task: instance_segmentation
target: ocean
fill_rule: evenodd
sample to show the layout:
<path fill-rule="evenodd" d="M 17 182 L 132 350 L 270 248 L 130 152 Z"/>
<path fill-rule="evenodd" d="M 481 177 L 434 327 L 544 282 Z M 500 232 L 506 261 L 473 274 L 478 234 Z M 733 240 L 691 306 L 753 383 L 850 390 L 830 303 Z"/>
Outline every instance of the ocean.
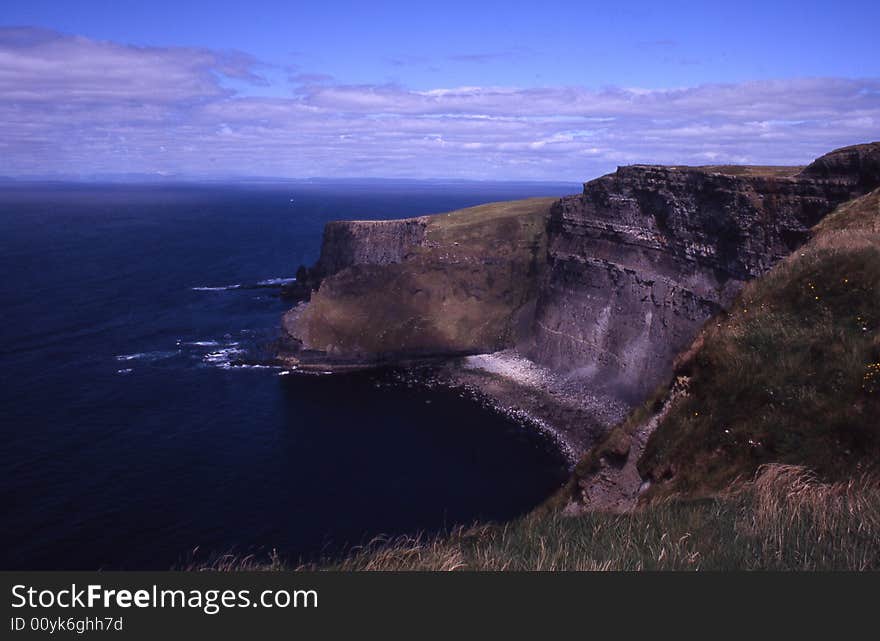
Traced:
<path fill-rule="evenodd" d="M 285 375 L 277 368 L 237 365 L 270 358 L 286 303 L 278 298 L 278 285 L 318 257 L 323 226 L 328 220 L 395 218 L 443 211 L 497 200 L 575 193 L 580 186 L 569 184 L 329 182 L 223 185 L 3 184 L 0 188 L 0 411 L 0 475 L 0 569 L 171 569 L 226 553 L 265 556 L 273 549 L 290 563 L 338 555 L 377 536 L 440 532 L 459 524 L 512 518 L 533 508 L 565 480 L 567 463 L 546 437 L 458 391 L 421 385 L 392 371 L 319 376 Z"/>

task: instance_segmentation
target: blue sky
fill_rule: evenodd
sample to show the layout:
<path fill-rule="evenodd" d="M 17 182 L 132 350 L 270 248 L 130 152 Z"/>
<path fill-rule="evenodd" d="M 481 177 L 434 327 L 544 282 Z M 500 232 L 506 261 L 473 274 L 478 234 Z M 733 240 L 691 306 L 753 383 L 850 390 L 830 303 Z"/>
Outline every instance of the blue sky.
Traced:
<path fill-rule="evenodd" d="M 708 163 L 712 162 L 799 163 L 836 146 L 880 138 L 880 49 L 877 45 L 879 2 L 503 2 L 148 2 L 59 2 L 6 0 L 0 13 L 0 143 L 6 175 L 82 175 L 119 172 L 172 174 L 186 176 L 383 176 L 583 180 L 628 162 Z"/>

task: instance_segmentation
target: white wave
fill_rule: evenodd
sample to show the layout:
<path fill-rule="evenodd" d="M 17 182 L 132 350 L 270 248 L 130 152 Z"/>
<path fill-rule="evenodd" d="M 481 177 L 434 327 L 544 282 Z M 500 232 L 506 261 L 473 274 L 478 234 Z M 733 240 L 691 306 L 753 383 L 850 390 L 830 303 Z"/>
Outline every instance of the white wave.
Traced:
<path fill-rule="evenodd" d="M 178 355 L 180 351 L 156 351 L 152 352 L 136 353 L 130 354 L 118 355 L 114 356 L 117 361 L 128 361 L 137 360 L 154 361 L 169 358 Z"/>
<path fill-rule="evenodd" d="M 240 355 L 244 354 L 244 350 L 240 349 L 237 344 L 204 354 L 203 361 L 209 364 L 217 367 L 226 368 L 232 367 L 231 361 Z"/>
<path fill-rule="evenodd" d="M 133 370 L 130 368 L 124 368 L 126 369 L 121 369 L 117 370 L 117 374 L 124 375 L 131 373 Z"/>
<path fill-rule="evenodd" d="M 249 364 L 243 363 L 241 364 L 237 364 L 233 366 L 236 369 L 252 370 L 269 369 L 278 369 L 281 367 L 277 365 L 259 364 Z"/>
<path fill-rule="evenodd" d="M 178 340 L 177 345 L 181 346 L 204 347 L 216 347 L 221 346 L 219 342 L 215 340 L 195 341 L 182 341 Z"/>
<path fill-rule="evenodd" d="M 262 280 L 257 282 L 257 285 L 266 287 L 273 286 L 278 286 L 291 283 L 296 281 L 296 277 L 280 277 L 278 278 L 273 278 Z"/>
<path fill-rule="evenodd" d="M 336 373 L 332 371 L 306 370 L 302 370 L 295 368 L 297 376 L 313 376 L 317 377 L 326 376 L 331 376 Z M 295 373 L 292 370 L 291 373 Z"/>
<path fill-rule="evenodd" d="M 242 354 L 243 350 L 238 348 L 237 345 L 231 345 L 219 350 L 211 352 L 205 355 L 205 359 L 211 361 L 227 358 L 237 355 Z"/>
<path fill-rule="evenodd" d="M 206 286 L 192 287 L 191 290 L 196 291 L 223 291 L 239 289 L 243 286 L 240 284 L 232 284 L 234 285 L 220 286 Z"/>
<path fill-rule="evenodd" d="M 191 290 L 196 291 L 208 292 L 215 291 L 226 291 L 244 289 L 244 290 L 251 289 L 275 287 L 279 287 L 296 281 L 296 277 L 278 277 L 261 280 L 253 284 L 243 284 L 239 283 L 221 286 L 202 286 L 192 287 Z"/>

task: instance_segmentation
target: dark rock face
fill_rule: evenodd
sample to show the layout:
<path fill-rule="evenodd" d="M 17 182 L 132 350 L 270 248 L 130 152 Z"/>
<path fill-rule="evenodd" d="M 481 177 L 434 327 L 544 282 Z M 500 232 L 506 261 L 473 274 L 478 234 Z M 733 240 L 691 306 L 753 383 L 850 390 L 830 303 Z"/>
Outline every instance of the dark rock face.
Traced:
<path fill-rule="evenodd" d="M 361 265 L 386 265 L 402 262 L 415 248 L 425 245 L 427 221 L 426 217 L 401 220 L 379 221 L 338 221 L 329 223 L 325 226 L 321 255 L 316 267 L 323 276 L 332 275 L 346 268 Z"/>
<path fill-rule="evenodd" d="M 644 397 L 669 374 L 673 358 L 692 341 L 702 324 L 730 303 L 745 281 L 762 274 L 808 239 L 809 229 L 835 207 L 880 185 L 880 142 L 838 150 L 817 160 L 802 171 L 765 168 L 629 166 L 586 184 L 582 194 L 561 199 L 553 206 L 548 227 L 548 266 L 538 299 L 529 356 L 539 363 L 581 379 L 585 384 L 634 402 Z"/>
<path fill-rule="evenodd" d="M 374 221 L 334 221 L 327 224 L 324 230 L 320 258 L 313 267 L 300 266 L 296 274 L 296 281 L 282 287 L 281 297 L 295 301 L 308 301 L 313 291 L 318 289 L 322 280 L 347 268 L 368 265 L 388 265 L 403 262 L 417 248 L 425 245 L 426 239 L 427 216 L 402 220 Z"/>

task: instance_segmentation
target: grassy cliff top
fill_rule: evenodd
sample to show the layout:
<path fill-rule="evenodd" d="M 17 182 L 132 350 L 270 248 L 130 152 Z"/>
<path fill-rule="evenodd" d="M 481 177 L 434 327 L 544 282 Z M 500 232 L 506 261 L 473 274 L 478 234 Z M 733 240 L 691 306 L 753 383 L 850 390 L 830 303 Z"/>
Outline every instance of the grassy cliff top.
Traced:
<path fill-rule="evenodd" d="M 709 165 L 693 167 L 695 169 L 708 173 L 716 173 L 733 176 L 760 177 L 791 177 L 795 176 L 803 170 L 805 166 L 758 166 L 736 165 Z"/>
<path fill-rule="evenodd" d="M 481 225 L 499 219 L 537 214 L 542 212 L 559 197 L 534 197 L 520 200 L 493 202 L 446 212 L 416 216 L 410 218 L 381 220 L 365 220 L 355 219 L 348 221 L 332 221 L 327 224 L 345 224 L 354 223 L 366 225 L 374 224 L 379 225 L 399 222 L 420 220 L 439 228 L 453 228 L 459 226 Z"/>
<path fill-rule="evenodd" d="M 427 240 L 435 252 L 438 247 L 453 247 L 457 253 L 489 256 L 497 247 L 497 243 L 513 243 L 519 247 L 523 247 L 522 240 L 530 241 L 543 235 L 543 230 L 550 206 L 558 199 L 550 197 L 491 203 L 427 217 Z"/>
<path fill-rule="evenodd" d="M 559 198 L 555 197 L 536 197 L 520 200 L 494 202 L 435 215 L 427 217 L 429 224 L 439 230 L 450 231 L 469 228 L 475 226 L 492 226 L 494 222 L 507 218 L 538 215 L 543 216 L 549 206 Z"/>
<path fill-rule="evenodd" d="M 739 177 L 770 177 L 785 178 L 797 176 L 805 167 L 801 166 L 763 166 L 741 165 L 646 165 L 639 164 L 631 166 L 668 170 L 693 171 L 710 174 L 720 174 Z"/>

